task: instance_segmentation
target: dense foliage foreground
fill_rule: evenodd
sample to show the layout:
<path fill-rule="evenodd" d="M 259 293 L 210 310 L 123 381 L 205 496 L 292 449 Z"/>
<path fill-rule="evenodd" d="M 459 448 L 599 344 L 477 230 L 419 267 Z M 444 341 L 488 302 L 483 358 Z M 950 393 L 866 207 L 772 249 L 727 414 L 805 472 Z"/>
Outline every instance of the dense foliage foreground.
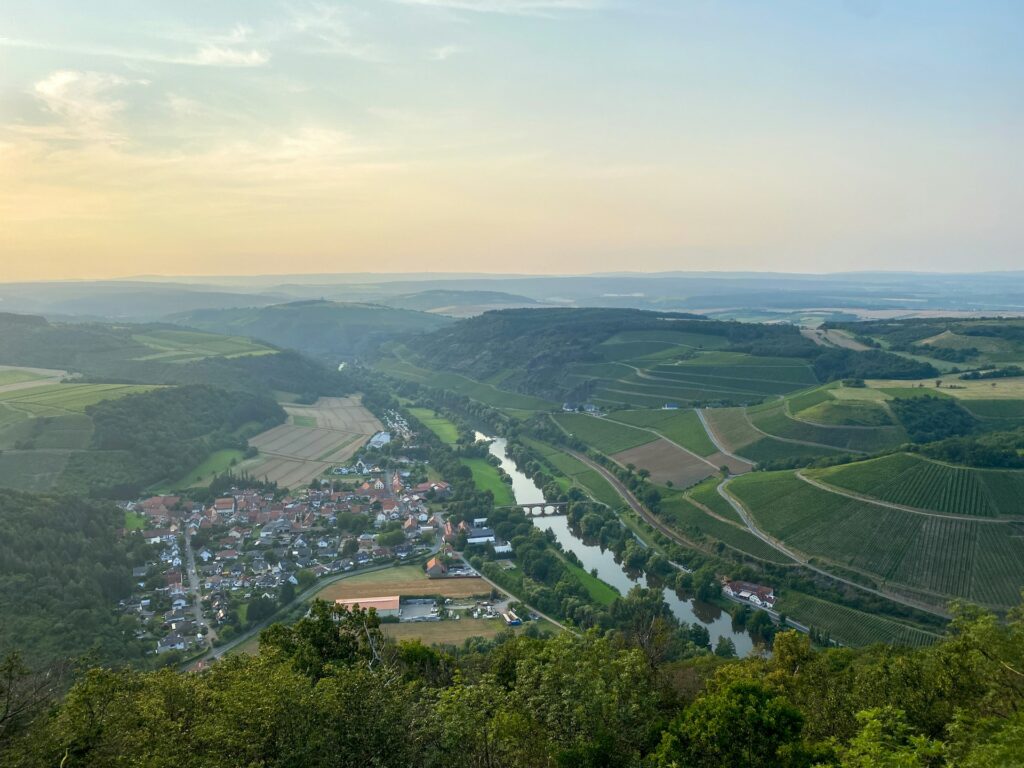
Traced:
<path fill-rule="evenodd" d="M 1006 624 L 989 614 L 961 610 L 945 642 L 917 651 L 888 648 L 812 650 L 806 637 L 791 632 L 777 635 L 772 656 L 731 662 L 707 656 L 661 665 L 656 660 L 658 624 L 636 628 L 634 635 L 563 634 L 549 639 L 521 635 L 446 653 L 415 643 L 388 644 L 380 632 L 376 616 L 359 612 L 336 615 L 319 602 L 308 617 L 292 627 L 276 625 L 263 633 L 260 655 L 231 657 L 198 674 L 99 669 L 86 671 L 59 703 L 29 711 L 39 680 L 8 665 L 2 682 L 8 709 L 0 714 L 0 763 L 6 766 L 145 766 L 174 768 L 232 766 L 680 766 L 964 766 L 968 768 L 1024 765 L 1024 615 L 1019 610 Z"/>

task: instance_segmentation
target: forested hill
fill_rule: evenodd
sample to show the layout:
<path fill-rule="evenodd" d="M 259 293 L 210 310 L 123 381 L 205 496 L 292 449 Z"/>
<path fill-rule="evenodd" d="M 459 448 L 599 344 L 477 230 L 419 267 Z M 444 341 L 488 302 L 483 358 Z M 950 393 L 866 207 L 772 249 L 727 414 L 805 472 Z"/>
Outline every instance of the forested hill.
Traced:
<path fill-rule="evenodd" d="M 502 387 L 556 397 L 567 366 L 624 360 L 620 352 L 628 347 L 627 354 L 669 362 L 713 350 L 764 357 L 798 358 L 812 365 L 818 380 L 825 382 L 847 377 L 916 378 L 931 376 L 938 372 L 931 365 L 879 350 L 864 352 L 821 347 L 804 337 L 796 326 L 785 324 L 762 324 L 711 320 L 698 315 L 628 309 L 572 308 L 494 310 L 433 332 L 409 345 L 409 357 L 422 367 L 454 371 L 482 381 L 501 376 Z"/>
<path fill-rule="evenodd" d="M 33 662 L 93 653 L 97 661 L 110 662 L 141 659 L 148 648 L 135 638 L 136 623 L 131 619 L 118 619 L 113 610 L 115 603 L 131 593 L 131 567 L 145 562 L 149 550 L 141 538 L 122 538 L 117 532 L 124 524 L 124 513 L 111 503 L 92 501 L 69 495 L 36 495 L 6 490 L 0 493 L 0 632 L 0 649 L 19 648 Z M 0 705 L 0 743 L 3 735 L 3 705 Z"/>
<path fill-rule="evenodd" d="M 371 304 L 322 301 L 301 301 L 264 307 L 244 309 L 200 310 L 172 316 L 168 319 L 180 325 L 223 334 L 237 334 L 262 340 L 281 347 L 291 348 L 334 362 L 371 353 L 377 346 L 393 338 L 431 331 L 451 324 L 453 319 L 441 315 Z"/>
<path fill-rule="evenodd" d="M 491 642 L 476 638 L 460 649 L 439 650 L 417 642 L 387 643 L 375 614 L 332 612 L 322 602 L 294 626 L 275 625 L 262 634 L 258 656 L 234 655 L 200 674 L 94 670 L 83 677 L 59 705 L 23 694 L 45 674 L 14 676 L 12 704 L 23 708 L 0 732 L 0 764 L 14 768 L 97 766 L 146 766 L 150 768 L 354 768 L 371 767 L 564 768 L 1012 768 L 1024 765 L 1024 620 L 1017 614 L 1004 626 L 991 615 L 964 613 L 947 641 L 918 651 L 887 648 L 811 650 L 808 638 L 791 631 L 777 636 L 771 657 L 729 661 L 712 657 L 666 662 L 660 658 L 661 628 L 656 617 L 637 612 L 623 637 L 566 633 L 547 639 L 507 633 Z"/>
<path fill-rule="evenodd" d="M 275 390 L 323 395 L 341 395 L 350 391 L 344 376 L 293 351 L 285 350 L 244 337 L 183 330 L 177 326 L 162 324 L 56 323 L 37 316 L 0 313 L 0 365 L 26 366 L 69 371 L 83 376 L 84 380 L 152 384 L 208 384 L 231 390 L 265 393 Z"/>

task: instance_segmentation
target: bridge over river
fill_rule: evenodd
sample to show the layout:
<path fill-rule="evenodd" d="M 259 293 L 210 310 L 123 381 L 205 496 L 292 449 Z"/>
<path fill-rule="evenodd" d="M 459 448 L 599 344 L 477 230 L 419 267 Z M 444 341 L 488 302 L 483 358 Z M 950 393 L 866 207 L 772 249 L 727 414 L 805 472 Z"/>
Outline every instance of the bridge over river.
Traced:
<path fill-rule="evenodd" d="M 568 506 L 568 502 L 545 502 L 541 503 L 528 503 L 495 507 L 495 509 L 519 509 L 526 515 L 532 517 L 536 517 L 556 515 L 565 515 Z"/>

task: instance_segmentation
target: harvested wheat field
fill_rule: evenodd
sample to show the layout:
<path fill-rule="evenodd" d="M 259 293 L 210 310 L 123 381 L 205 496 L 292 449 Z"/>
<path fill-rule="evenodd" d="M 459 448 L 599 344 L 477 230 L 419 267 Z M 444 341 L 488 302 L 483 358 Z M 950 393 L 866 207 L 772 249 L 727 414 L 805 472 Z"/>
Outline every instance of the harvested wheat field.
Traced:
<path fill-rule="evenodd" d="M 467 597 L 490 594 L 491 586 L 481 578 L 428 579 L 419 566 L 400 566 L 343 579 L 327 586 L 317 594 L 317 598 L 329 601 L 362 597 L 381 597 L 395 595 L 406 597 L 437 595 L 448 597 Z"/>
<path fill-rule="evenodd" d="M 256 478 L 278 483 L 279 486 L 291 488 L 306 484 L 332 467 L 349 459 L 364 445 L 370 436 L 381 429 L 381 424 L 361 403 L 357 396 L 342 398 L 321 398 L 313 405 L 306 406 L 288 405 L 285 409 L 289 416 L 289 421 L 250 439 L 249 443 L 260 451 L 260 458 L 242 468 Z"/>

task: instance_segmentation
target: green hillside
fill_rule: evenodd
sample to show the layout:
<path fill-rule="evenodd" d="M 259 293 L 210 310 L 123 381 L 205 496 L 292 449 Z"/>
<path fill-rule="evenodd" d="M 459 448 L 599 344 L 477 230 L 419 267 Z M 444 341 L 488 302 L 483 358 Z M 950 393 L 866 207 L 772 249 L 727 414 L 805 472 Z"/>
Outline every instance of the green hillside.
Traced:
<path fill-rule="evenodd" d="M 302 301 L 255 308 L 225 309 L 206 309 L 170 316 L 169 320 L 181 326 L 228 335 L 250 337 L 333 361 L 374 354 L 380 345 L 394 338 L 429 332 L 453 323 L 450 318 L 435 314 L 373 304 L 347 303 L 324 301 Z"/>
<path fill-rule="evenodd" d="M 830 485 L 901 505 L 950 514 L 994 517 L 1010 515 L 1024 519 L 1024 470 L 995 470 L 959 467 L 927 459 L 913 454 L 898 453 L 876 459 L 819 470 L 808 470 L 808 475 Z"/>
<path fill-rule="evenodd" d="M 908 512 L 850 498 L 815 487 L 791 472 L 751 473 L 729 481 L 728 489 L 746 508 L 760 528 L 788 546 L 807 555 L 863 572 L 885 584 L 916 590 L 939 605 L 953 598 L 962 598 L 986 605 L 1006 607 L 1020 603 L 1020 589 L 1024 582 L 1024 539 L 1019 523 L 983 519 L 960 519 L 942 515 Z"/>

